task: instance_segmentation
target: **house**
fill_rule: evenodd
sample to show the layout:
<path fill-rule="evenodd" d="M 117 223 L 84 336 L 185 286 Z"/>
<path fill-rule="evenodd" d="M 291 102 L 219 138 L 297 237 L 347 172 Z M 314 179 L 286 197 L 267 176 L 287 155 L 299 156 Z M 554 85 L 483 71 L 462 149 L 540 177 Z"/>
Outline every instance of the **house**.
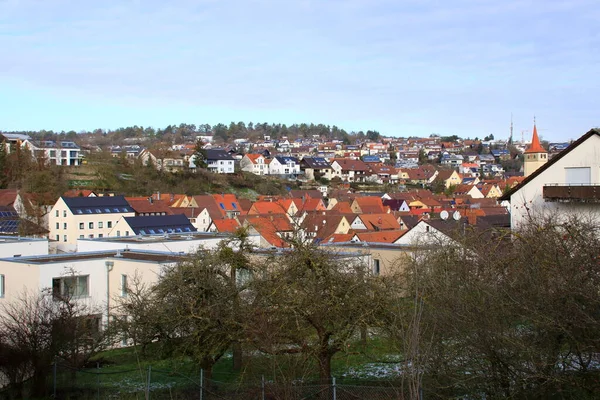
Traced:
<path fill-rule="evenodd" d="M 367 175 L 369 169 L 367 165 L 363 161 L 359 160 L 349 159 L 345 159 L 335 158 L 332 163 L 332 171 L 333 169 L 332 179 L 337 177 L 343 181 L 350 182 L 364 182 Z"/>
<path fill-rule="evenodd" d="M 322 178 L 331 179 L 333 171 L 331 165 L 325 158 L 319 157 L 304 157 L 300 162 L 300 169 L 304 171 L 305 177 L 309 180 L 318 180 Z"/>
<path fill-rule="evenodd" d="M 287 177 L 294 178 L 299 174 L 301 170 L 299 162 L 297 158 L 289 156 L 274 156 L 269 164 L 269 175 L 283 175 Z"/>
<path fill-rule="evenodd" d="M 242 171 L 250 172 L 256 175 L 265 175 L 269 173 L 269 169 L 265 157 L 261 154 L 245 154 L 240 163 L 240 167 Z"/>
<path fill-rule="evenodd" d="M 57 142 L 48 140 L 36 141 L 30 139 L 23 142 L 22 147 L 29 149 L 37 160 L 41 158 L 51 165 L 73 166 L 77 166 L 81 164 L 81 149 L 77 144 L 71 141 L 59 141 Z"/>
<path fill-rule="evenodd" d="M 455 195 L 468 195 L 473 198 L 483 198 L 485 197 L 481 192 L 477 186 L 471 185 L 465 185 L 461 184 L 461 185 L 456 186 L 453 193 Z"/>
<path fill-rule="evenodd" d="M 281 248 L 290 247 L 289 239 L 292 238 L 295 232 L 294 228 L 289 219 L 283 214 L 278 215 L 258 216 L 248 216 L 244 221 L 243 226 L 248 227 L 251 234 L 256 234 L 260 235 L 260 242 L 259 247 L 272 248 Z"/>
<path fill-rule="evenodd" d="M 124 217 L 117 221 L 117 222 L 108 235 L 119 237 L 123 236 L 144 235 L 162 235 L 174 233 L 189 233 L 197 231 L 186 216 L 181 214 L 173 215 L 145 216 Z"/>
<path fill-rule="evenodd" d="M 343 215 L 335 214 L 310 213 L 302 220 L 301 228 L 306 237 L 313 239 L 314 241 L 318 243 L 328 239 L 330 237 L 335 234 L 345 234 L 349 232 L 351 224 Z"/>
<path fill-rule="evenodd" d="M 528 174 L 521 183 L 504 193 L 500 200 L 510 202 L 511 225 L 512 229 L 516 229 L 528 222 L 530 218 L 550 216 L 570 216 L 574 215 L 594 218 L 598 218 L 598 201 L 600 201 L 600 192 L 597 187 L 600 183 L 600 158 L 596 155 L 600 154 L 600 129 L 592 129 L 575 141 L 566 149 L 546 162 L 547 158 L 543 158 L 545 150 L 536 144 L 535 135 L 537 133 L 534 129 L 534 140 L 525 155 L 525 169 Z"/>
<path fill-rule="evenodd" d="M 462 178 L 456 170 L 440 170 L 432 183 L 438 183 L 443 185 L 446 189 L 452 186 L 456 186 L 461 184 Z"/>
<path fill-rule="evenodd" d="M 384 213 L 386 214 L 364 214 L 356 216 L 354 220 L 351 223 L 351 228 L 356 231 L 360 231 L 364 230 L 369 231 L 394 230 L 399 230 L 401 229 L 400 225 L 394 216 L 395 215 Z"/>
<path fill-rule="evenodd" d="M 107 196 L 105 197 L 63 197 L 59 198 L 49 213 L 49 238 L 56 240 L 56 250 L 63 252 L 76 252 L 77 238 L 90 238 L 107 236 L 113 228 L 117 221 L 123 217 L 135 217 L 135 211 L 123 196 Z"/>
<path fill-rule="evenodd" d="M 171 172 L 182 171 L 187 168 L 185 158 L 180 153 L 167 149 L 152 149 L 154 150 L 144 149 L 140 152 L 138 157 L 144 165 L 154 165 L 158 170 Z"/>
<path fill-rule="evenodd" d="M 233 157 L 227 152 L 223 150 L 215 149 L 206 150 L 206 160 L 207 168 L 210 172 L 222 174 L 231 174 L 235 172 L 235 161 Z"/>
<path fill-rule="evenodd" d="M 366 196 L 364 197 L 359 197 L 355 198 L 351 205 L 352 211 L 356 214 L 364 214 L 368 213 L 375 214 L 382 214 L 388 212 L 390 208 L 386 208 L 383 204 L 383 200 L 379 197 L 371 196 Z"/>
<path fill-rule="evenodd" d="M 226 219 L 220 220 L 218 219 L 213 221 L 208 230 L 209 232 L 222 233 L 233 233 L 237 231 L 240 227 L 240 223 L 235 219 Z"/>

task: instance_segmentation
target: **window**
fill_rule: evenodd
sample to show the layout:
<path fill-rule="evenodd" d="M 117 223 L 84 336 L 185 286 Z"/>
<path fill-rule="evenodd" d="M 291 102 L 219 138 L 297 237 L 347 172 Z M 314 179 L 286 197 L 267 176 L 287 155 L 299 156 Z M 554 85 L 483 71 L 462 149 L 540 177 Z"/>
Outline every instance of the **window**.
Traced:
<path fill-rule="evenodd" d="M 374 275 L 379 275 L 380 273 L 380 260 L 376 259 L 373 260 L 374 264 L 373 267 L 373 271 Z"/>
<path fill-rule="evenodd" d="M 83 276 L 73 276 L 57 278 L 53 278 L 52 283 L 52 292 L 55 297 L 82 297 L 89 296 L 89 275 Z"/>
<path fill-rule="evenodd" d="M 80 223 L 79 224 L 79 229 L 82 229 L 80 230 L 84 229 L 84 223 L 82 222 Z"/>
<path fill-rule="evenodd" d="M 99 234 L 98 237 L 101 238 L 103 237 L 103 234 Z"/>
<path fill-rule="evenodd" d="M 98 228 L 103 228 L 103 222 L 101 221 L 99 222 L 98 223 Z"/>
<path fill-rule="evenodd" d="M 125 236 L 129 236 L 129 231 L 125 231 Z"/>
<path fill-rule="evenodd" d="M 430 227 L 428 226 L 426 226 L 426 232 L 429 232 L 430 231 Z"/>
<path fill-rule="evenodd" d="M 63 210 L 63 217 L 67 217 L 67 211 L 65 210 Z"/>
<path fill-rule="evenodd" d="M 58 235 L 56 235 L 56 241 L 59 241 L 60 240 L 60 236 Z"/>
<path fill-rule="evenodd" d="M 55 212 L 55 216 L 58 217 L 59 217 L 59 210 L 56 210 Z"/>
<path fill-rule="evenodd" d="M 565 172 L 566 184 L 571 185 L 591 185 L 591 167 L 576 167 L 574 168 L 565 168 Z"/>
<path fill-rule="evenodd" d="M 121 236 L 120 233 L 119 229 L 116 233 L 116 236 L 119 237 Z"/>
<path fill-rule="evenodd" d="M 94 237 L 94 234 L 89 234 L 88 238 L 89 237 L 91 239 L 95 238 Z"/>
<path fill-rule="evenodd" d="M 64 223 L 63 225 L 63 229 L 65 229 L 66 231 L 67 227 L 67 223 Z"/>
<path fill-rule="evenodd" d="M 112 228 L 112 221 L 107 221 L 107 228 Z"/>
<path fill-rule="evenodd" d="M 67 242 L 67 235 L 64 235 L 63 237 L 63 241 L 66 242 Z"/>
<path fill-rule="evenodd" d="M 89 222 L 88 225 L 89 229 L 94 229 L 94 224 L 93 222 Z"/>
<path fill-rule="evenodd" d="M 80 235 L 79 238 L 80 239 L 84 239 L 84 235 Z"/>
<path fill-rule="evenodd" d="M 58 230 L 60 225 L 58 221 L 56 224 L 56 229 Z"/>
<path fill-rule="evenodd" d="M 123 274 L 121 276 L 121 297 L 126 297 L 128 293 L 128 288 L 127 275 Z"/>

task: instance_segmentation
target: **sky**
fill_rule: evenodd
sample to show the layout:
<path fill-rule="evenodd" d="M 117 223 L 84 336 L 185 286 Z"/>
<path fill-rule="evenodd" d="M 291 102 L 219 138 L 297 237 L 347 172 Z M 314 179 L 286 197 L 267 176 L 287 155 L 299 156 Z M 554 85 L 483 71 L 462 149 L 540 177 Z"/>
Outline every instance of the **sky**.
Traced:
<path fill-rule="evenodd" d="M 600 124 L 600 2 L 596 0 L 251 0 L 113 0 L 94 1 L 68 0 L 0 0 L 0 130 L 75 130 L 110 129 L 134 125 L 164 127 L 170 124 L 235 122 L 322 123 L 353 131 L 373 129 L 390 136 L 455 135 L 474 138 L 493 134 L 497 139 L 508 138 L 512 114 L 515 139 L 530 138 L 535 116 L 540 137 L 552 141 L 574 139 Z"/>

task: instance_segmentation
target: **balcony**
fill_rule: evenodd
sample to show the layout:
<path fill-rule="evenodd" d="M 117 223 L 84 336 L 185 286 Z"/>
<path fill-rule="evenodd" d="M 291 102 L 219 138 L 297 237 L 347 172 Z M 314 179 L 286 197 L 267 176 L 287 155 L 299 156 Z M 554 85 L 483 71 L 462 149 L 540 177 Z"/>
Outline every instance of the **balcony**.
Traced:
<path fill-rule="evenodd" d="M 590 203 L 600 202 L 600 185 L 570 184 L 550 184 L 543 187 L 543 197 L 545 201 L 558 202 L 569 202 Z"/>

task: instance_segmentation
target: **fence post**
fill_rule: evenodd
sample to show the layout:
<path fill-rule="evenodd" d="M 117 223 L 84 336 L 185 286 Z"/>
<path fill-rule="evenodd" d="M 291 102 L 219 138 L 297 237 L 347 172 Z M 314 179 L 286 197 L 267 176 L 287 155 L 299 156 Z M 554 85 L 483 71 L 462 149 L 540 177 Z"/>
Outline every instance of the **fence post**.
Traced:
<path fill-rule="evenodd" d="M 419 386 L 419 400 L 424 400 L 423 391 L 423 390 L 422 386 Z"/>
<path fill-rule="evenodd" d="M 332 398 L 333 400 L 337 400 L 336 391 L 336 378 L 334 377 L 332 377 L 332 389 L 333 389 L 332 393 L 333 397 Z"/>
<path fill-rule="evenodd" d="M 203 400 L 203 370 L 201 367 L 200 372 L 200 400 Z"/>
<path fill-rule="evenodd" d="M 148 371 L 146 389 L 145 398 L 146 400 L 150 400 L 150 391 L 151 373 L 151 365 L 148 366 Z"/>
<path fill-rule="evenodd" d="M 57 364 L 56 359 L 55 357 L 53 364 L 53 398 L 56 399 L 57 385 Z"/>
<path fill-rule="evenodd" d="M 99 362 L 97 362 L 97 399 L 99 400 L 100 398 L 100 371 Z"/>
<path fill-rule="evenodd" d="M 261 399 L 264 400 L 265 400 L 265 380 L 264 375 L 262 375 L 261 382 L 261 391 L 262 395 Z"/>

